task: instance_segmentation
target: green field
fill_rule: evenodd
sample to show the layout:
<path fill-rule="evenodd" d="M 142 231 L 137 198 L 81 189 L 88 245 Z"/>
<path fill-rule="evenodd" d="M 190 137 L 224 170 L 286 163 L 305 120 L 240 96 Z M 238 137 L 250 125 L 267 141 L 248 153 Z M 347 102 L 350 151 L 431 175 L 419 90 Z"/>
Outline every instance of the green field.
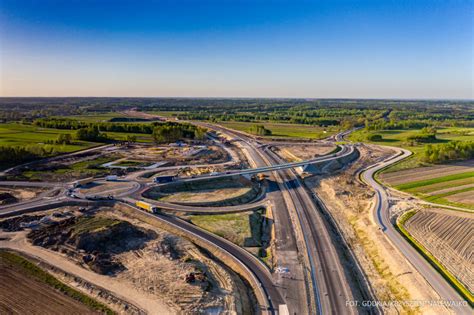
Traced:
<path fill-rule="evenodd" d="M 70 134 L 74 136 L 76 130 L 70 130 L 46 128 L 37 127 L 37 126 L 15 123 L 10 123 L 8 124 L 0 124 L 0 145 L 7 146 L 26 146 L 37 145 L 53 147 L 59 152 L 71 152 L 99 145 L 99 143 L 76 140 L 73 140 L 73 144 L 68 145 L 58 144 L 45 144 L 46 141 L 55 141 L 58 137 L 59 134 Z M 135 133 L 105 132 L 110 139 L 119 140 L 126 140 L 128 136 L 134 136 L 137 138 L 137 142 L 149 142 L 153 141 L 152 136 L 147 134 Z"/>
<path fill-rule="evenodd" d="M 396 189 L 413 194 L 426 201 L 443 205 L 459 207 L 467 209 L 474 210 L 474 204 L 466 202 L 467 203 L 456 202 L 448 200 L 447 197 L 454 196 L 458 194 L 473 191 L 474 189 L 471 185 L 474 184 L 474 171 L 469 171 L 455 174 L 447 175 L 429 179 L 410 182 L 394 186 Z"/>
<path fill-rule="evenodd" d="M 126 141 L 128 136 L 135 136 L 136 138 L 136 142 L 143 143 L 149 143 L 154 141 L 152 135 L 148 134 L 138 133 L 133 133 L 113 132 L 104 132 L 107 136 L 110 139 L 122 141 Z"/>
<path fill-rule="evenodd" d="M 46 171 L 37 171 L 33 170 L 25 171 L 20 175 L 28 180 L 41 181 L 41 180 L 48 181 L 57 181 L 77 179 L 100 175 L 104 176 L 111 173 L 111 169 L 101 168 L 100 165 L 116 160 L 118 158 L 115 156 L 110 156 L 108 157 L 101 157 L 96 159 L 79 162 L 59 168 L 45 172 Z"/>
<path fill-rule="evenodd" d="M 430 179 L 426 180 L 416 181 L 403 184 L 394 187 L 400 190 L 411 191 L 417 191 L 417 189 L 426 186 L 435 184 L 448 182 L 456 180 L 474 178 L 474 172 L 463 172 L 465 173 L 461 173 L 444 176 Z M 448 187 L 444 187 L 442 188 L 446 188 Z"/>
<path fill-rule="evenodd" d="M 412 144 L 407 142 L 407 137 L 421 133 L 421 129 L 395 130 L 367 131 L 362 129 L 356 131 L 350 135 L 350 140 L 357 142 L 373 143 L 374 144 L 398 147 L 404 148 L 413 152 L 414 154 L 410 157 L 384 170 L 383 172 L 393 172 L 405 169 L 409 169 L 417 167 L 430 165 L 422 161 L 421 160 L 421 155 L 424 151 L 424 146 L 427 144 Z M 474 128 L 459 128 L 452 127 L 448 128 L 438 128 L 436 136 L 438 140 L 432 144 L 441 143 L 445 143 L 451 141 L 474 141 Z M 369 134 L 377 134 L 382 135 L 383 139 L 379 141 L 370 141 L 366 139 Z"/>
<path fill-rule="evenodd" d="M 30 125 L 26 125 L 13 123 L 8 124 L 0 124 L 0 145 L 7 146 L 35 146 L 37 145 L 53 147 L 59 152 L 71 152 L 91 147 L 98 145 L 98 143 L 75 140 L 73 144 L 68 145 L 58 144 L 44 144 L 45 141 L 53 141 L 57 139 L 59 134 L 69 134 L 73 135 L 74 131 L 70 130 L 66 130 L 43 128 Z"/>
<path fill-rule="evenodd" d="M 255 125 L 263 125 L 267 129 L 272 130 L 272 135 L 267 137 L 284 138 L 297 138 L 316 139 L 320 139 L 328 137 L 336 133 L 339 130 L 335 127 L 331 127 L 325 128 L 317 126 L 305 125 L 294 124 L 278 123 L 260 123 L 238 122 L 218 122 L 222 126 L 240 131 L 249 132 L 251 127 Z"/>
<path fill-rule="evenodd" d="M 260 210 L 255 212 L 245 212 L 232 214 L 210 215 L 197 215 L 189 216 L 190 221 L 194 224 L 202 228 L 218 235 L 240 246 L 252 247 L 255 246 L 260 246 L 261 242 L 261 235 L 262 213 Z"/>

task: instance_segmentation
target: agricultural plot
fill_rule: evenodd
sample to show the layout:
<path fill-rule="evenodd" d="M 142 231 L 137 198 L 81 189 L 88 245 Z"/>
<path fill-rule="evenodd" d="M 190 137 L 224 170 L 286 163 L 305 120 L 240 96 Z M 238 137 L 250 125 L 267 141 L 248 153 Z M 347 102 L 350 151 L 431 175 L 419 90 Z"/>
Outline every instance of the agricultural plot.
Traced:
<path fill-rule="evenodd" d="M 417 212 L 404 223 L 405 229 L 454 276 L 472 293 L 474 290 L 474 270 L 472 246 L 474 239 L 474 215 L 469 213 L 453 212 L 447 213 L 441 210 L 423 210 Z"/>
<path fill-rule="evenodd" d="M 272 133 L 271 138 L 297 138 L 316 139 L 320 139 L 328 137 L 336 133 L 338 128 L 332 127 L 325 128 L 317 126 L 281 123 L 265 123 L 229 122 L 219 122 L 222 126 L 237 130 L 246 132 L 250 132 L 251 127 L 255 125 L 263 125 L 267 129 L 271 130 Z"/>
<path fill-rule="evenodd" d="M 367 131 L 363 129 L 353 132 L 349 137 L 351 141 L 358 142 L 367 142 L 382 145 L 406 148 L 414 153 L 414 154 L 400 163 L 396 164 L 383 171 L 384 173 L 391 172 L 398 172 L 402 170 L 410 169 L 428 165 L 420 159 L 423 155 L 425 143 L 411 143 L 406 140 L 411 136 L 418 135 L 422 133 L 421 129 L 409 129 L 387 130 Z M 436 140 L 431 144 L 437 144 L 446 143 L 452 141 L 474 141 L 474 128 L 466 128 L 450 127 L 448 128 L 441 128 L 437 129 Z M 367 140 L 367 137 L 372 134 L 377 134 L 382 136 L 382 139 L 374 141 Z"/>
<path fill-rule="evenodd" d="M 380 179 L 397 189 L 411 193 L 427 201 L 448 205 L 458 206 L 467 208 L 474 209 L 474 160 L 471 160 L 452 164 L 418 168 L 396 172 L 384 173 L 380 175 Z"/>
<path fill-rule="evenodd" d="M 5 314 L 37 314 L 41 313 L 46 314 L 89 314 L 112 313 L 110 309 L 87 296 L 64 284 L 28 260 L 13 253 L 1 250 L 0 255 L 0 313 Z"/>
<path fill-rule="evenodd" d="M 97 145 L 97 143 L 75 140 L 71 145 L 59 144 L 44 144 L 48 141 L 55 141 L 60 134 L 73 134 L 75 131 L 55 129 L 46 128 L 42 128 L 31 125 L 25 125 L 12 123 L 10 124 L 0 124 L 0 146 L 31 146 L 54 147 L 59 152 L 71 152 L 91 147 Z"/>

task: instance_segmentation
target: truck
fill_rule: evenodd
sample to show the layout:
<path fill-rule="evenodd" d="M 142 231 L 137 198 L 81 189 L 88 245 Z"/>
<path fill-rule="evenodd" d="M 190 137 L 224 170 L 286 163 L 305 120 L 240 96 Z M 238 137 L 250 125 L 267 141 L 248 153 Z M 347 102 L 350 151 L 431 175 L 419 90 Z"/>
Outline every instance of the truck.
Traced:
<path fill-rule="evenodd" d="M 138 207 L 148 212 L 155 213 L 158 211 L 158 207 L 155 206 L 147 202 L 142 201 L 138 201 L 134 204 Z"/>
<path fill-rule="evenodd" d="M 86 178 L 79 180 L 75 181 L 73 184 L 73 186 L 74 188 L 83 187 L 90 183 L 91 183 L 95 180 L 94 179 L 93 177 L 88 177 L 90 178 Z"/>
<path fill-rule="evenodd" d="M 110 175 L 106 176 L 105 180 L 108 181 L 115 181 L 119 178 L 118 177 L 117 175 Z"/>
<path fill-rule="evenodd" d="M 174 178 L 176 177 L 169 175 L 166 175 L 162 176 L 158 176 L 154 178 L 154 182 L 157 183 L 166 183 L 174 181 Z"/>

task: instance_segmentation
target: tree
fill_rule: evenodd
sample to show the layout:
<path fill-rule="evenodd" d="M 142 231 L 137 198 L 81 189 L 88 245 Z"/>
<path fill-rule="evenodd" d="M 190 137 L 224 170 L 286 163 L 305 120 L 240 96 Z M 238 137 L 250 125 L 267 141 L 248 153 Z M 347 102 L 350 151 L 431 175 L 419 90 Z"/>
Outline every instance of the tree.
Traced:
<path fill-rule="evenodd" d="M 262 125 L 254 125 L 250 127 L 250 133 L 257 135 L 263 136 L 267 136 L 272 134 L 271 130 L 267 129 Z"/>
<path fill-rule="evenodd" d="M 99 130 L 98 126 L 92 126 L 85 128 L 81 128 L 76 131 L 76 139 L 80 140 L 89 141 L 94 141 L 98 142 L 99 141 L 103 141 L 107 139 L 106 135 L 99 132 Z"/>
<path fill-rule="evenodd" d="M 179 140 L 183 137 L 183 133 L 182 129 L 178 126 L 163 126 L 159 127 L 156 127 L 153 131 L 153 137 L 156 143 L 165 143 L 174 142 Z"/>
<path fill-rule="evenodd" d="M 126 141 L 131 142 L 135 142 L 137 141 L 137 137 L 134 135 L 127 135 L 126 140 Z"/>
<path fill-rule="evenodd" d="M 382 135 L 378 134 L 369 134 L 367 137 L 368 140 L 371 141 L 381 141 L 383 139 Z"/>
<path fill-rule="evenodd" d="M 198 140 L 203 140 L 205 139 L 207 130 L 203 128 L 199 127 L 194 131 L 194 138 Z"/>
<path fill-rule="evenodd" d="M 59 135 L 56 141 L 56 144 L 71 144 L 72 142 L 72 136 L 69 134 L 59 134 Z"/>

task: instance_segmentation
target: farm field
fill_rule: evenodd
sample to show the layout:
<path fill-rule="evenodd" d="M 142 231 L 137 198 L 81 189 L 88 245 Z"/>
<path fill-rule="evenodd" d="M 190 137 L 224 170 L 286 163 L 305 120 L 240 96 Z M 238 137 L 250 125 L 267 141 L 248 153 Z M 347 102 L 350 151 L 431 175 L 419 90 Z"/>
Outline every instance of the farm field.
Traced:
<path fill-rule="evenodd" d="M 294 124 L 278 123 L 258 123 L 254 122 L 250 123 L 246 122 L 219 122 L 220 125 L 233 129 L 246 132 L 249 132 L 251 127 L 255 125 L 263 125 L 267 129 L 272 130 L 272 135 L 267 137 L 278 138 L 297 138 L 316 139 L 320 139 L 328 137 L 336 133 L 338 128 L 332 127 L 325 128 L 317 126 L 305 125 Z"/>
<path fill-rule="evenodd" d="M 98 143 L 78 140 L 73 140 L 73 144 L 68 145 L 62 144 L 43 144 L 47 141 L 55 141 L 60 134 L 69 134 L 74 135 L 75 130 L 54 129 L 50 128 L 43 128 L 31 125 L 26 125 L 15 123 L 10 123 L 8 124 L 0 124 L 0 146 L 31 146 L 54 147 L 59 152 L 72 152 L 98 145 Z M 134 136 L 137 138 L 137 142 L 150 142 L 153 140 L 151 135 L 138 133 L 105 132 L 110 139 L 121 140 L 126 140 L 127 136 Z"/>
<path fill-rule="evenodd" d="M 420 160 L 420 158 L 426 144 L 412 144 L 407 142 L 407 137 L 422 133 L 420 129 L 396 130 L 384 130 L 368 132 L 368 131 L 361 129 L 353 133 L 348 137 L 355 142 L 365 142 L 389 146 L 399 147 L 407 149 L 413 152 L 414 154 L 400 163 L 398 163 L 383 171 L 385 172 L 383 173 L 396 172 L 401 170 L 430 165 Z M 464 128 L 450 127 L 448 128 L 439 128 L 436 135 L 437 139 L 433 144 L 440 143 L 444 143 L 452 141 L 474 141 L 474 128 Z M 366 139 L 369 134 L 378 134 L 382 136 L 382 140 L 378 141 L 370 141 Z"/>
<path fill-rule="evenodd" d="M 448 205 L 464 207 L 470 209 L 474 209 L 474 160 L 455 163 L 428 167 L 424 167 L 388 173 L 382 173 L 379 177 L 381 180 L 395 188 L 415 195 L 427 201 Z"/>
<path fill-rule="evenodd" d="M 0 124 L 0 146 L 34 146 L 38 145 L 44 147 L 53 147 L 60 152 L 71 152 L 95 146 L 99 144 L 92 142 L 74 140 L 74 144 L 67 145 L 59 144 L 44 144 L 45 141 L 53 141 L 57 139 L 59 134 L 73 134 L 75 131 L 36 127 L 36 126 L 12 123 L 8 124 Z"/>
<path fill-rule="evenodd" d="M 0 313 L 5 314 L 37 314 L 41 313 L 46 314 L 98 314 L 102 312 L 96 311 L 79 301 L 80 299 L 89 305 L 95 306 L 98 310 L 109 311 L 107 308 L 81 293 L 63 284 L 50 275 L 27 260 L 17 255 L 4 251 L 0 251 Z"/>
<path fill-rule="evenodd" d="M 466 213 L 449 211 L 443 210 L 431 209 L 418 211 L 403 224 L 405 228 L 411 236 L 425 248 L 430 253 L 453 275 L 472 293 L 474 292 L 474 265 L 472 259 L 472 243 L 474 236 L 474 215 Z"/>

